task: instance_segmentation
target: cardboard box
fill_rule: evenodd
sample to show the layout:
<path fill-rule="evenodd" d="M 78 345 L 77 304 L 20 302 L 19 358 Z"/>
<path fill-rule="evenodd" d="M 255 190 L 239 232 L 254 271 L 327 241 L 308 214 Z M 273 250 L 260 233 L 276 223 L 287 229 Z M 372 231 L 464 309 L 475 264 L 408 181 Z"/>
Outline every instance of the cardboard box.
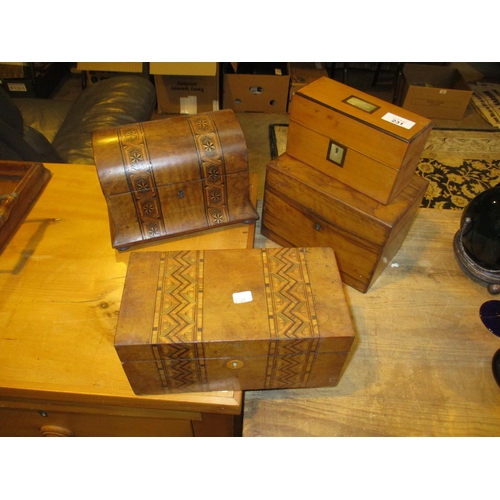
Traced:
<path fill-rule="evenodd" d="M 151 62 L 150 67 L 150 74 L 154 75 L 158 107 L 158 113 L 183 114 L 195 114 L 219 110 L 220 92 L 218 63 L 213 62 L 169 63 Z"/>
<path fill-rule="evenodd" d="M 304 62 L 294 62 L 289 64 L 290 82 L 289 101 L 291 101 L 293 95 L 296 91 L 322 77 L 329 77 L 326 69 L 324 63 Z"/>
<path fill-rule="evenodd" d="M 136 73 L 140 73 L 143 71 L 143 67 L 144 63 L 140 62 L 77 62 L 77 69 L 81 71 L 89 71 L 112 72 L 127 73 L 131 72 Z"/>
<path fill-rule="evenodd" d="M 0 78 L 25 78 L 28 74 L 28 67 L 27 63 L 19 62 L 0 62 Z"/>
<path fill-rule="evenodd" d="M 232 109 L 237 112 L 287 113 L 290 77 L 286 63 L 232 63 L 226 65 L 224 69 L 223 86 L 223 106 L 227 109 Z"/>
<path fill-rule="evenodd" d="M 77 62 L 77 70 L 86 72 L 85 77 L 85 82 L 87 86 L 116 76 L 127 75 L 131 73 L 136 73 L 139 75 L 147 75 L 145 63 L 141 62 Z"/>
<path fill-rule="evenodd" d="M 430 65 L 406 64 L 403 70 L 404 84 L 402 95 L 402 107 L 428 118 L 436 118 L 456 120 L 461 120 L 470 102 L 473 92 L 467 84 L 460 73 L 456 68 Z"/>

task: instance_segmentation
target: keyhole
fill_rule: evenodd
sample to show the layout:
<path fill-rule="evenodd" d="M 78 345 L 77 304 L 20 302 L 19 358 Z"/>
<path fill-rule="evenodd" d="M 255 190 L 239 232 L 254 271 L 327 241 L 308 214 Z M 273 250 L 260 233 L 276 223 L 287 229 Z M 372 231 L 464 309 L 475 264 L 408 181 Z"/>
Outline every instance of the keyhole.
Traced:
<path fill-rule="evenodd" d="M 178 193 L 178 198 L 180 199 L 184 198 L 184 192 L 183 190 L 179 190 Z"/>

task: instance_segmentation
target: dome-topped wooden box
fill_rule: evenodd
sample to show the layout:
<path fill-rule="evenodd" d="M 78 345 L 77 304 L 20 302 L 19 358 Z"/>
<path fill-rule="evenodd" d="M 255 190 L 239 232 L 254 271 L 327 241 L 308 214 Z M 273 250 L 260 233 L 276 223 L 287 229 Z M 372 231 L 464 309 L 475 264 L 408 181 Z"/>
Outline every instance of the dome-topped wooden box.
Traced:
<path fill-rule="evenodd" d="M 113 247 L 122 249 L 132 245 L 209 229 L 230 224 L 254 221 L 259 217 L 249 197 L 249 174 L 246 142 L 240 125 L 233 111 L 224 110 L 194 115 L 183 115 L 113 128 L 94 131 L 92 138 L 95 161 L 100 184 L 108 206 Z"/>

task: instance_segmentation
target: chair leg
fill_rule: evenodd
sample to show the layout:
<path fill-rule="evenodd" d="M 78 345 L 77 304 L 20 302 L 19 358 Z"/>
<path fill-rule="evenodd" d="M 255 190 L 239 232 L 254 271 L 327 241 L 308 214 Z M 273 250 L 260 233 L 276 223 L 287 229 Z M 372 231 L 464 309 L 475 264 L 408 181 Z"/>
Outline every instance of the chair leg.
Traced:
<path fill-rule="evenodd" d="M 399 97 L 399 94 L 401 82 L 401 78 L 404 66 L 404 63 L 398 63 L 398 64 L 394 81 L 394 86 L 392 104 L 396 104 Z"/>
<path fill-rule="evenodd" d="M 372 82 L 372 86 L 375 86 L 377 83 L 378 79 L 381 69 L 383 63 L 378 62 L 376 68 L 375 73 Z"/>

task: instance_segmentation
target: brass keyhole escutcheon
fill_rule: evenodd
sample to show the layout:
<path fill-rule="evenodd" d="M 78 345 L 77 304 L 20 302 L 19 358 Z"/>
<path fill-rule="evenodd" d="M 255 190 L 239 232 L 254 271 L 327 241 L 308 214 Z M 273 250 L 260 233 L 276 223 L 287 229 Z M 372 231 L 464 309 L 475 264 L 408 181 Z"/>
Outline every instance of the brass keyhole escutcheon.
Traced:
<path fill-rule="evenodd" d="M 240 360 L 230 360 L 226 365 L 227 368 L 235 370 L 242 368 L 244 365 L 244 363 Z"/>

